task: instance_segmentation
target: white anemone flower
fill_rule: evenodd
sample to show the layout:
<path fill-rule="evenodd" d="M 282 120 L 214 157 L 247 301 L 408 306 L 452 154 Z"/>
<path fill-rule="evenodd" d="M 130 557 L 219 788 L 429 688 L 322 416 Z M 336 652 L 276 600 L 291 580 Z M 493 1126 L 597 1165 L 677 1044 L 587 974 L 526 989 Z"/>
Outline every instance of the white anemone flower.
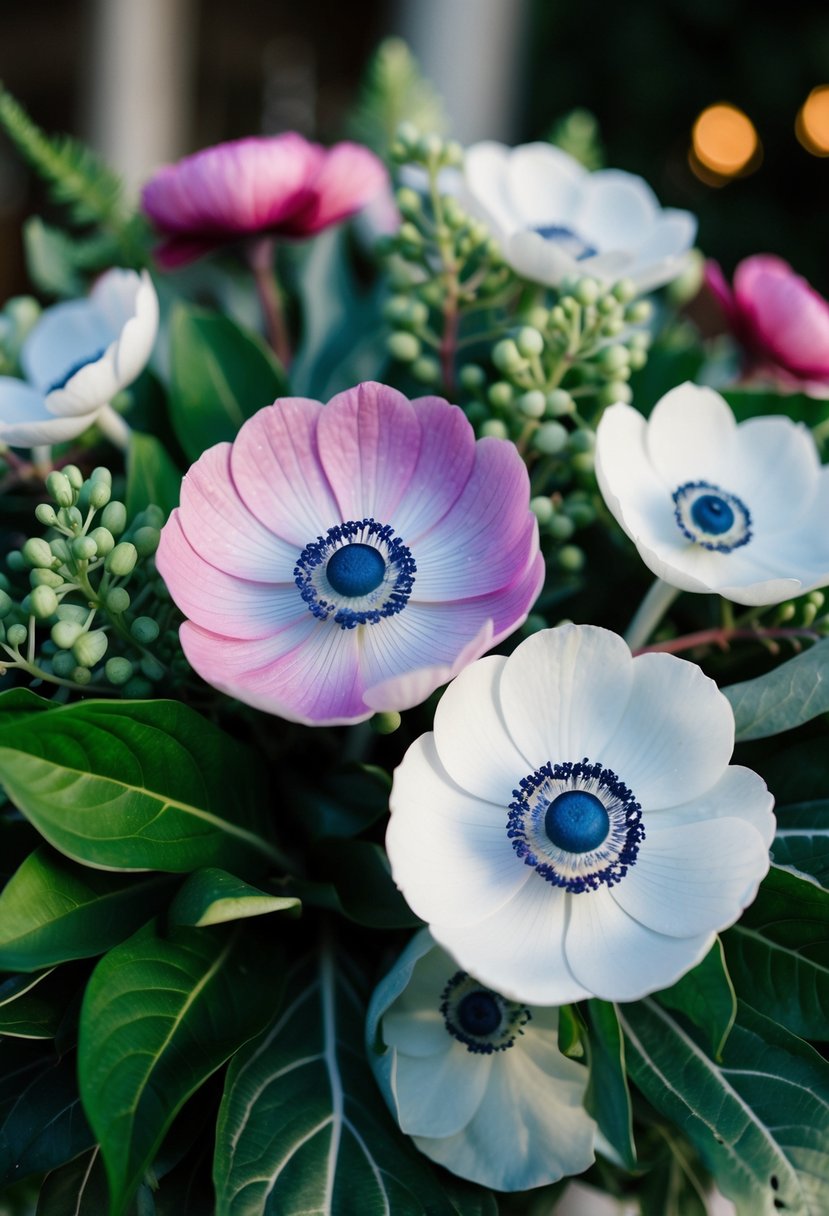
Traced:
<path fill-rule="evenodd" d="M 568 624 L 530 636 L 507 658 L 493 656 L 476 661 L 455 679 L 438 704 L 433 731 L 411 745 L 394 777 L 387 847 L 394 879 L 410 905 L 463 968 L 511 999 L 539 1004 L 563 1004 L 589 996 L 626 1002 L 670 985 L 705 956 L 717 932 L 732 924 L 753 898 L 769 866 L 769 846 L 775 829 L 771 795 L 757 773 L 728 763 L 734 744 L 734 717 L 728 700 L 696 664 L 662 653 L 633 657 L 623 639 L 601 628 Z"/>
<path fill-rule="evenodd" d="M 658 402 L 648 420 L 627 404 L 615 404 L 604 413 L 597 432 L 596 473 L 605 502 L 623 529 L 634 542 L 644 563 L 665 583 L 685 591 L 714 593 L 745 606 L 775 604 L 829 584 L 829 468 L 823 467 L 809 428 L 782 416 L 755 417 L 738 425 L 728 404 L 716 391 L 686 383 L 672 390 Z"/>
<path fill-rule="evenodd" d="M 59 303 L 45 310 L 25 340 L 19 357 L 26 380 L 0 376 L 0 442 L 13 447 L 47 446 L 71 440 L 97 421 L 106 434 L 121 446 L 125 446 L 130 432 L 109 404 L 114 396 L 138 377 L 150 357 L 158 329 L 158 300 L 148 273 L 116 268 L 108 271 L 96 281 L 88 298 Z"/>
<path fill-rule="evenodd" d="M 462 204 L 488 222 L 511 268 L 527 279 L 556 287 L 569 275 L 587 275 L 609 284 L 624 277 L 633 281 L 641 294 L 666 284 L 682 272 L 696 233 L 696 219 L 687 211 L 661 208 L 651 188 L 642 178 L 616 169 L 589 171 L 564 151 L 550 144 L 538 142 L 512 148 L 487 140 L 469 147 L 465 154 Z"/>
<path fill-rule="evenodd" d="M 564 1056 L 558 1048 L 558 1009 L 529 1006 L 507 999 L 470 976 L 423 930 L 414 939 L 373 995 L 367 1018 L 367 1047 L 372 1068 L 394 1116 L 422 1153 L 461 1177 L 504 1192 L 538 1187 L 584 1171 L 594 1160 L 595 1123 L 582 1107 L 587 1081 L 587 1068 Z"/>

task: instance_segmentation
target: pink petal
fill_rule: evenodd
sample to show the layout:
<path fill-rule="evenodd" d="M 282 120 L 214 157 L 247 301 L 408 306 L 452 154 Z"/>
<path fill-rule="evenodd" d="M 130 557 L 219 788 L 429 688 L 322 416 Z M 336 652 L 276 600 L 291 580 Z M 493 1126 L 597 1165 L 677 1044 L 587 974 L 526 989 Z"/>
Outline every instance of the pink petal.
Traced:
<path fill-rule="evenodd" d="M 416 537 L 438 522 L 458 499 L 474 468 L 476 456 L 476 443 L 473 429 L 460 408 L 436 397 L 422 397 L 412 402 L 422 433 L 417 461 L 404 496 L 396 506 L 392 522 L 396 532 L 405 540 Z"/>
<path fill-rule="evenodd" d="M 343 142 L 336 145 L 326 153 L 311 184 L 312 194 L 308 200 L 284 226 L 283 231 L 299 236 L 310 236 L 360 210 L 379 193 L 388 182 L 388 174 L 382 162 L 367 148 L 353 143 Z"/>
<path fill-rule="evenodd" d="M 743 262 L 738 266 L 734 279 L 736 297 L 747 322 L 752 328 L 757 353 L 770 355 L 786 369 L 804 377 L 829 377 L 829 305 L 802 276 L 797 275 L 786 262 L 771 256 L 758 255 Z"/>

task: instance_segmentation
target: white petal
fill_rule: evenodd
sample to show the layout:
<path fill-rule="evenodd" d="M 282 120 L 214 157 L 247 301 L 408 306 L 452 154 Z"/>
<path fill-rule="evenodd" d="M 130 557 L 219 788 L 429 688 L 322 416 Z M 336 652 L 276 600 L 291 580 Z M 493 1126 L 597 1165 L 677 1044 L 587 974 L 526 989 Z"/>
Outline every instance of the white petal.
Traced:
<path fill-rule="evenodd" d="M 696 218 L 689 212 L 675 209 L 664 209 L 656 220 L 649 228 L 644 238 L 637 246 L 636 253 L 635 270 L 644 270 L 663 260 L 680 262 L 691 247 L 696 236 L 697 224 Z"/>
<path fill-rule="evenodd" d="M 402 1130 L 411 1135 L 427 1135 L 441 1138 L 454 1135 L 464 1129 L 478 1110 L 489 1080 L 493 1062 L 492 1055 L 471 1052 L 447 1034 L 453 1049 L 443 1053 L 415 1058 L 398 1052 L 392 1075 L 392 1084 L 397 1106 L 398 1121 Z"/>
<path fill-rule="evenodd" d="M 509 150 L 505 145 L 492 141 L 483 141 L 467 148 L 464 159 L 464 179 L 459 196 L 462 205 L 487 222 L 498 240 L 502 239 L 520 225 L 509 198 L 507 184 L 507 170 Z"/>
<path fill-rule="evenodd" d="M 713 552 L 690 542 L 685 544 L 666 543 L 644 533 L 633 537 L 642 560 L 655 575 L 676 588 L 696 592 L 714 592 L 736 603 L 751 605 L 775 604 L 796 596 L 804 590 L 802 582 L 796 578 L 776 577 L 768 562 L 761 565 L 758 559 L 763 556 L 760 546 L 748 545 L 728 553 Z"/>
<path fill-rule="evenodd" d="M 736 422 L 730 408 L 722 397 L 712 389 L 685 383 L 673 389 L 658 401 L 650 417 L 647 433 L 647 450 L 655 468 L 671 491 L 688 482 L 703 480 L 727 489 L 735 467 L 740 461 Z"/>
<path fill-rule="evenodd" d="M 516 147 L 509 156 L 507 171 L 507 188 L 513 211 L 520 219 L 522 225 L 531 228 L 550 225 L 568 226 L 578 203 L 583 183 L 588 174 L 581 164 L 563 150 L 548 143 L 537 142 Z"/>
<path fill-rule="evenodd" d="M 432 934 L 458 961 L 461 966 L 493 989 L 512 999 L 532 1004 L 562 1004 L 581 999 L 590 993 L 567 966 L 564 954 L 565 923 L 570 902 L 584 897 L 568 895 L 544 880 L 529 867 L 530 878 L 510 901 L 492 915 L 468 926 L 445 926 L 437 922 L 430 925 Z"/>
<path fill-rule="evenodd" d="M 684 938 L 670 937 L 650 930 L 624 912 L 609 889 L 603 888 L 574 896 L 567 928 L 565 948 L 568 967 L 591 994 L 606 1000 L 635 1000 L 670 985 L 699 961 L 709 949 L 714 937 L 714 932 Z"/>
<path fill-rule="evenodd" d="M 448 1053 L 455 1041 L 447 1029 L 445 1020 L 438 1008 L 413 1011 L 398 1010 L 394 1008 L 383 1017 L 382 1034 L 384 1041 L 403 1055 L 419 1058 Z"/>
<path fill-rule="evenodd" d="M 435 716 L 435 746 L 443 766 L 454 781 L 465 790 L 505 808 L 505 814 L 518 782 L 535 768 L 511 738 L 500 709 L 498 694 L 498 681 L 506 659 L 500 656 L 488 656 L 467 667 L 447 689 L 440 701 Z"/>
<path fill-rule="evenodd" d="M 752 530 L 757 537 L 792 527 L 809 512 L 818 489 L 820 470 L 820 461 L 814 439 L 807 428 L 786 418 L 772 416 L 754 418 L 739 426 L 737 436 L 739 458 L 734 467 L 730 484 L 722 487 L 738 495 L 749 509 L 752 519 Z"/>
<path fill-rule="evenodd" d="M 590 757 L 610 768 L 631 789 L 646 815 L 650 808 L 686 802 L 714 786 L 727 767 L 734 745 L 734 718 L 731 706 L 714 681 L 704 675 L 697 665 L 668 654 L 644 654 L 633 660 L 633 686 L 627 710 L 614 736 L 606 743 L 600 756 Z"/>
<path fill-rule="evenodd" d="M 91 358 L 101 355 L 111 343 L 115 335 L 97 309 L 87 300 L 75 300 L 57 304 L 45 310 L 27 337 L 21 350 L 20 361 L 27 378 L 45 394 L 54 384 L 63 380 L 69 370 Z"/>
<path fill-rule="evenodd" d="M 646 818 L 646 836 L 635 863 L 620 883 L 612 888 L 613 899 L 630 915 L 650 929 L 675 937 L 689 937 L 702 933 L 721 930 L 733 923 L 756 894 L 759 883 L 769 869 L 768 847 L 759 834 L 742 819 L 726 817 L 679 826 L 663 825 L 658 814 Z"/>
<path fill-rule="evenodd" d="M 687 547 L 676 522 L 671 494 L 675 486 L 668 487 L 653 466 L 647 448 L 647 422 L 637 411 L 624 403 L 618 403 L 605 410 L 597 430 L 595 456 L 596 474 L 602 494 L 611 512 L 628 535 L 637 542 L 643 538 L 648 544 L 656 541 L 673 548 Z"/>
<path fill-rule="evenodd" d="M 506 832 L 507 809 L 478 799 L 456 786 L 444 771 L 434 747 L 432 734 L 421 736 L 408 750 L 395 774 L 390 803 L 392 813 L 387 832 L 386 845 L 394 880 L 417 915 L 427 922 L 438 920 L 445 924 L 470 924 L 493 913 L 507 902 L 532 874 L 515 853 Z"/>
<path fill-rule="evenodd" d="M 512 653 L 502 671 L 498 691 L 503 717 L 512 738 L 530 760 L 529 773 L 545 763 L 575 762 L 587 757 L 595 761 L 601 758 L 607 740 L 614 734 L 625 711 L 633 684 L 633 666 L 630 651 L 622 639 L 608 630 L 592 626 L 565 625 L 531 635 Z"/>
<path fill-rule="evenodd" d="M 608 169 L 592 173 L 587 178 L 578 213 L 579 232 L 600 251 L 634 248 L 645 239 L 656 220 L 660 208 L 653 192 L 642 178 L 619 170 Z"/>
<path fill-rule="evenodd" d="M 504 257 L 516 272 L 531 281 L 556 286 L 567 276 L 579 272 L 582 264 L 568 254 L 554 241 L 546 240 L 538 233 L 528 230 L 517 231 L 507 240 L 504 250 Z"/>
<path fill-rule="evenodd" d="M 759 834 L 766 848 L 770 847 L 775 834 L 776 822 L 773 812 L 773 798 L 762 778 L 752 770 L 739 765 L 729 765 L 720 779 L 713 787 L 691 801 L 657 810 L 649 810 L 647 828 L 653 825 L 655 829 L 698 822 L 715 821 L 725 817 L 738 817 Z"/>
<path fill-rule="evenodd" d="M 0 441 L 13 447 L 31 447 L 39 445 L 52 445 L 68 441 L 75 438 L 94 422 L 96 412 L 70 417 L 57 417 L 48 410 L 43 395 L 37 390 L 20 380 L 12 377 L 0 376 Z"/>

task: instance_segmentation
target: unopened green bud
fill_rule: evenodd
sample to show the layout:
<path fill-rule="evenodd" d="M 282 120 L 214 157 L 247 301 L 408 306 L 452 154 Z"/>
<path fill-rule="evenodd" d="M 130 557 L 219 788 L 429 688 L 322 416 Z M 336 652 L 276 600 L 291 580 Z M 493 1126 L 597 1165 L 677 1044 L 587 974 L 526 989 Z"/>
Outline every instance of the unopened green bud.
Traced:
<path fill-rule="evenodd" d="M 153 695 L 154 690 L 152 684 L 146 679 L 139 676 L 133 676 L 123 687 L 124 695 L 129 698 L 134 699 L 145 699 Z"/>
<path fill-rule="evenodd" d="M 494 347 L 492 353 L 492 360 L 495 366 L 502 372 L 507 374 L 524 366 L 525 361 L 520 353 L 516 344 L 512 339 L 501 339 Z"/>
<path fill-rule="evenodd" d="M 392 357 L 402 362 L 412 362 L 419 357 L 422 347 L 419 339 L 415 335 L 399 331 L 390 335 L 387 341 L 387 347 Z"/>
<path fill-rule="evenodd" d="M 622 345 L 616 344 L 605 347 L 598 355 L 597 362 L 604 373 L 611 373 L 619 369 L 627 367 L 630 358 L 628 349 Z"/>
<path fill-rule="evenodd" d="M 570 446 L 572 451 L 578 453 L 591 452 L 595 446 L 595 433 L 588 429 L 580 429 L 573 432 L 570 436 Z"/>
<path fill-rule="evenodd" d="M 422 209 L 422 200 L 417 191 L 407 187 L 401 187 L 396 194 L 396 199 L 397 205 L 402 215 L 407 218 L 418 215 Z"/>
<path fill-rule="evenodd" d="M 53 615 L 58 607 L 58 600 L 54 590 L 46 585 L 36 586 L 31 592 L 29 599 L 32 614 L 39 620 L 44 620 Z"/>
<path fill-rule="evenodd" d="M 67 620 L 59 620 L 51 629 L 51 637 L 56 646 L 65 650 L 71 649 L 83 632 L 83 626 L 79 622 Z"/>
<path fill-rule="evenodd" d="M 139 558 L 147 558 L 156 552 L 160 541 L 160 534 L 159 529 L 145 525 L 141 527 L 133 534 L 132 539 L 137 551 Z"/>
<path fill-rule="evenodd" d="M 541 390 L 532 390 L 522 395 L 518 398 L 517 405 L 520 412 L 526 417 L 532 419 L 540 419 L 546 413 L 546 396 Z"/>
<path fill-rule="evenodd" d="M 2 619 L 9 615 L 14 607 L 14 602 L 5 590 L 0 590 L 0 619 Z"/>
<path fill-rule="evenodd" d="M 444 144 L 442 139 L 437 133 L 430 133 L 423 136 L 418 140 L 417 147 L 417 151 L 420 157 L 424 159 L 440 158 L 444 149 Z"/>
<path fill-rule="evenodd" d="M 405 121 L 399 124 L 395 134 L 395 139 L 401 143 L 412 146 L 416 145 L 420 134 L 415 124 L 409 121 Z"/>
<path fill-rule="evenodd" d="M 79 491 L 83 484 L 84 480 L 81 470 L 73 464 L 69 464 L 62 467 L 61 471 L 75 491 Z"/>
<path fill-rule="evenodd" d="M 132 663 L 126 658 L 120 656 L 116 656 L 108 659 L 105 665 L 105 675 L 109 682 L 117 686 L 122 686 L 132 677 L 134 669 Z"/>
<path fill-rule="evenodd" d="M 19 572 L 27 569 L 27 564 L 23 555 L 19 550 L 10 550 L 6 556 L 6 563 L 9 569 L 14 572 Z"/>
<path fill-rule="evenodd" d="M 436 359 L 432 356 L 424 355 L 417 359 L 411 366 L 411 372 L 414 378 L 423 383 L 428 384 L 435 384 L 440 379 L 441 373 L 440 365 Z"/>
<path fill-rule="evenodd" d="M 597 394 L 597 398 L 599 405 L 605 407 L 619 402 L 628 403 L 632 400 L 632 391 L 627 383 L 620 381 L 611 381 L 602 387 Z"/>
<path fill-rule="evenodd" d="M 553 506 L 551 500 L 548 496 L 539 496 L 532 499 L 529 504 L 531 510 L 542 525 L 547 523 L 553 517 Z"/>
<path fill-rule="evenodd" d="M 564 309 L 559 305 L 555 305 L 550 311 L 550 324 L 560 329 L 565 327 L 567 319 Z"/>
<path fill-rule="evenodd" d="M 61 587 L 64 583 L 64 579 L 57 571 L 40 568 L 31 571 L 29 575 L 30 586 L 33 588 L 40 586 L 46 586 L 55 590 Z"/>
<path fill-rule="evenodd" d="M 459 375 L 459 382 L 462 387 L 469 392 L 473 392 L 479 389 L 484 385 L 486 378 L 484 371 L 478 364 L 465 364 L 460 368 Z"/>
<path fill-rule="evenodd" d="M 78 561 L 87 561 L 93 558 L 97 555 L 97 544 L 91 536 L 78 536 L 70 543 L 70 547 L 73 557 Z"/>
<path fill-rule="evenodd" d="M 545 331 L 550 321 L 550 314 L 549 310 L 539 305 L 532 307 L 526 314 L 524 318 L 528 325 L 540 331 Z"/>
<path fill-rule="evenodd" d="M 95 543 L 97 556 L 106 556 L 114 548 L 115 540 L 111 532 L 107 529 L 103 527 L 98 527 L 89 532 L 89 538 Z"/>
<path fill-rule="evenodd" d="M 445 143 L 443 151 L 443 158 L 445 165 L 453 167 L 458 167 L 462 165 L 464 158 L 464 150 L 462 145 L 456 140 L 450 140 Z"/>
<path fill-rule="evenodd" d="M 48 542 L 39 537 L 31 537 L 25 543 L 22 550 L 23 559 L 31 568 L 51 568 L 54 562 L 54 556 Z"/>
<path fill-rule="evenodd" d="M 443 210 L 445 221 L 450 228 L 456 230 L 466 222 L 467 216 L 458 202 L 454 197 L 446 196 L 443 202 Z"/>
<path fill-rule="evenodd" d="M 514 391 L 512 386 L 508 382 L 498 381 L 490 386 L 487 396 L 491 405 L 496 408 L 508 408 L 512 403 L 514 396 Z"/>
<path fill-rule="evenodd" d="M 72 652 L 79 665 L 93 668 L 104 656 L 108 647 L 108 635 L 102 630 L 95 630 L 80 635 L 72 646 Z"/>
<path fill-rule="evenodd" d="M 619 302 L 624 304 L 629 302 L 635 298 L 637 291 L 635 283 L 630 279 L 625 278 L 619 281 L 613 286 L 612 291 L 613 295 Z"/>
<path fill-rule="evenodd" d="M 123 503 L 117 500 L 112 500 L 104 508 L 100 517 L 100 524 L 108 530 L 115 536 L 119 535 L 123 532 L 127 522 L 127 516 L 126 509 Z"/>
<path fill-rule="evenodd" d="M 154 682 L 161 680 L 164 675 L 164 668 L 160 662 L 154 657 L 150 655 L 145 655 L 141 658 L 140 665 L 140 669 L 143 675 L 148 679 Z"/>
<path fill-rule="evenodd" d="M 569 540 L 575 532 L 575 526 L 570 518 L 563 514 L 556 514 L 551 519 L 547 525 L 546 530 L 550 536 L 556 540 L 561 542 Z"/>
<path fill-rule="evenodd" d="M 541 354 L 544 348 L 544 340 L 543 336 L 539 330 L 530 326 L 526 326 L 519 331 L 516 340 L 516 345 L 521 355 L 528 357 Z"/>
<path fill-rule="evenodd" d="M 153 618 L 146 616 L 142 616 L 135 619 L 130 626 L 130 631 L 133 638 L 141 645 L 147 645 L 153 643 L 157 638 L 159 634 L 159 627 L 157 622 Z"/>
<path fill-rule="evenodd" d="M 640 370 L 646 365 L 648 356 L 646 350 L 638 348 L 632 348 L 629 352 L 629 366 L 632 372 Z"/>
<path fill-rule="evenodd" d="M 393 733 L 398 729 L 401 724 L 402 720 L 400 713 L 396 711 L 387 711 L 374 714 L 370 721 L 371 728 L 379 735 L 388 735 Z"/>
<path fill-rule="evenodd" d="M 559 423 L 554 421 L 542 424 L 533 435 L 532 442 L 535 449 L 545 455 L 554 455 L 563 451 L 569 442 L 570 434 L 568 430 Z"/>
<path fill-rule="evenodd" d="M 163 527 L 166 518 L 165 514 L 161 508 L 155 504 L 150 503 L 140 514 L 136 521 L 137 526 L 148 526 L 159 530 Z"/>
<path fill-rule="evenodd" d="M 489 419 L 481 426 L 481 434 L 484 436 L 505 439 L 509 437 L 508 429 L 504 422 L 499 419 Z"/>
<path fill-rule="evenodd" d="M 28 639 L 28 628 L 20 623 L 11 625 L 7 628 L 6 635 L 7 640 L 10 646 L 17 648 L 26 644 Z"/>
<path fill-rule="evenodd" d="M 58 512 L 58 522 L 64 527 L 77 532 L 82 527 L 83 519 L 81 512 L 75 505 L 70 507 L 61 508 Z"/>
<path fill-rule="evenodd" d="M 614 337 L 622 333 L 625 328 L 625 323 L 622 318 L 616 316 L 606 318 L 601 327 L 601 333 L 607 336 Z"/>
<path fill-rule="evenodd" d="M 115 615 L 119 615 L 125 612 L 129 607 L 131 600 L 130 596 L 126 589 L 118 587 L 111 590 L 108 594 L 105 602 L 107 610 Z"/>
<path fill-rule="evenodd" d="M 566 390 L 558 388 L 554 390 L 547 395 L 547 412 L 554 417 L 560 417 L 571 415 L 575 410 L 575 404 L 570 394 Z"/>
<path fill-rule="evenodd" d="M 571 573 L 577 573 L 583 569 L 586 560 L 584 552 L 577 546 L 573 545 L 564 545 L 557 555 L 557 559 L 561 568 Z"/>
<path fill-rule="evenodd" d="M 63 564 L 71 560 L 71 555 L 67 541 L 62 537 L 58 537 L 49 541 L 49 546 L 52 553 L 59 563 Z"/>
<path fill-rule="evenodd" d="M 75 495 L 70 482 L 64 473 L 57 471 L 53 471 L 46 477 L 46 486 L 50 495 L 59 507 L 68 507 L 74 504 Z"/>
<path fill-rule="evenodd" d="M 78 665 L 73 670 L 70 677 L 76 684 L 84 686 L 91 682 L 92 674 L 90 669 L 86 666 Z"/>
<path fill-rule="evenodd" d="M 62 602 L 57 611 L 57 615 L 60 620 L 70 621 L 85 626 L 89 613 L 88 609 L 81 605 Z"/>
<path fill-rule="evenodd" d="M 105 507 L 110 500 L 111 496 L 111 484 L 101 479 L 91 482 L 88 494 L 88 506 L 98 509 Z"/>
<path fill-rule="evenodd" d="M 139 555 L 134 545 L 129 542 L 119 542 L 105 558 L 105 568 L 111 574 L 117 577 L 123 577 L 131 574 L 135 567 Z"/>
<path fill-rule="evenodd" d="M 98 466 L 92 470 L 89 480 L 95 482 L 102 481 L 106 484 L 111 486 L 112 482 L 112 475 L 110 470 L 105 466 Z"/>
<path fill-rule="evenodd" d="M 611 295 L 603 295 L 597 301 L 597 308 L 599 313 L 603 316 L 610 317 L 618 313 L 619 309 L 618 301 Z"/>
<path fill-rule="evenodd" d="M 574 471 L 583 474 L 587 474 L 593 471 L 595 463 L 595 456 L 593 452 L 582 452 L 574 454 L 571 461 L 571 466 Z"/>
<path fill-rule="evenodd" d="M 44 527 L 53 527 L 57 522 L 57 517 L 56 513 L 51 505 L 47 503 L 39 503 L 35 509 L 35 517 Z"/>
<path fill-rule="evenodd" d="M 422 235 L 416 225 L 409 221 L 401 224 L 398 234 L 400 240 L 407 245 L 417 248 L 422 246 L 423 240 Z"/>
<path fill-rule="evenodd" d="M 653 312 L 653 306 L 649 300 L 640 300 L 629 306 L 625 313 L 625 319 L 632 324 L 642 324 L 650 320 Z"/>
<path fill-rule="evenodd" d="M 70 650 L 61 650 L 56 653 L 52 660 L 52 667 L 54 674 L 62 678 L 70 678 L 76 666 L 75 660 Z"/>
<path fill-rule="evenodd" d="M 584 277 L 576 283 L 573 294 L 578 302 L 584 306 L 589 306 L 595 303 L 599 297 L 601 290 L 600 284 L 595 279 L 588 277 Z"/>

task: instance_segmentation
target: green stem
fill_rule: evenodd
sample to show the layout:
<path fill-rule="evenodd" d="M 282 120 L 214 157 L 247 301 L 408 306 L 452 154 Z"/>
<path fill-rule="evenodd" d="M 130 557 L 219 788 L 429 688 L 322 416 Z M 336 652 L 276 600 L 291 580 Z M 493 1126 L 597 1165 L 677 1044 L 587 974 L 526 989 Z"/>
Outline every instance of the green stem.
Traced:
<path fill-rule="evenodd" d="M 643 648 L 671 605 L 679 594 L 680 590 L 664 582 L 660 579 L 656 579 L 640 604 L 624 636 L 631 650 L 638 650 Z"/>
<path fill-rule="evenodd" d="M 286 369 L 290 366 L 292 354 L 281 294 L 275 267 L 275 243 L 272 237 L 264 237 L 251 243 L 248 247 L 248 261 L 252 271 L 263 317 L 267 338 L 282 365 Z"/>

